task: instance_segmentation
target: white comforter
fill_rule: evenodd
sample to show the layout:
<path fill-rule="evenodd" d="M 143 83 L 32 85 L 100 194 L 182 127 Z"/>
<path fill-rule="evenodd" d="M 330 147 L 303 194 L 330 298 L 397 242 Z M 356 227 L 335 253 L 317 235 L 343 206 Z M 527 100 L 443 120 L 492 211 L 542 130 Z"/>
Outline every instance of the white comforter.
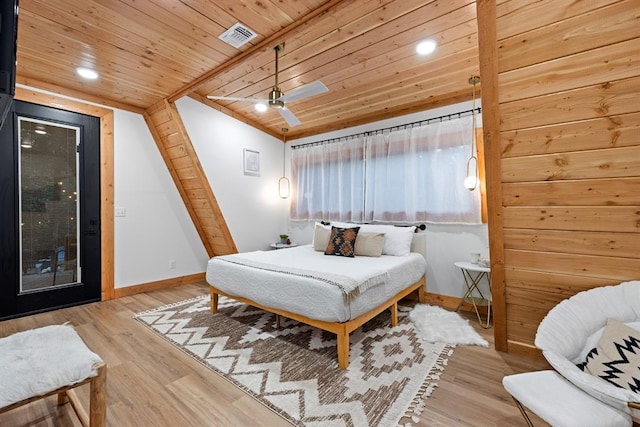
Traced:
<path fill-rule="evenodd" d="M 404 256 L 358 257 L 352 258 L 325 255 L 312 249 L 311 245 L 268 252 L 260 251 L 213 258 L 208 262 L 207 275 L 208 283 L 225 293 L 250 299 L 266 306 L 300 314 L 313 319 L 336 322 L 344 322 L 374 308 L 422 277 L 426 269 L 426 262 L 421 254 L 414 253 Z M 361 292 L 351 293 L 352 298 L 345 298 L 345 290 L 348 295 L 350 291 L 330 282 L 339 277 L 348 278 Z M 254 265 L 250 266 L 239 265 L 240 261 Z M 286 269 L 290 269 L 289 273 L 282 273 Z"/>
<path fill-rule="evenodd" d="M 223 261 L 259 270 L 276 272 L 288 275 L 316 279 L 336 287 L 341 290 L 347 303 L 368 289 L 386 283 L 389 279 L 388 273 L 372 263 L 365 260 L 356 260 L 337 256 L 327 256 L 319 257 L 317 251 L 301 250 L 291 250 L 285 253 L 276 251 L 258 251 L 217 257 L 216 261 Z M 359 261 L 358 268 L 353 268 Z"/>

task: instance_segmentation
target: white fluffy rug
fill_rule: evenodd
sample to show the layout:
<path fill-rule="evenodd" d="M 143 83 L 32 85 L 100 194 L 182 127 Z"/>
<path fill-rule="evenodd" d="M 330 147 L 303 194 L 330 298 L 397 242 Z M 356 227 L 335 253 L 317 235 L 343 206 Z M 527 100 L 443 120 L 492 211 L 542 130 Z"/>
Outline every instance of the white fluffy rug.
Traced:
<path fill-rule="evenodd" d="M 413 308 L 409 314 L 409 318 L 420 333 L 423 339 L 430 342 L 441 342 L 453 345 L 475 345 L 488 347 L 488 342 L 478 334 L 468 322 L 455 312 L 448 311 L 440 307 L 423 304 L 418 304 Z"/>

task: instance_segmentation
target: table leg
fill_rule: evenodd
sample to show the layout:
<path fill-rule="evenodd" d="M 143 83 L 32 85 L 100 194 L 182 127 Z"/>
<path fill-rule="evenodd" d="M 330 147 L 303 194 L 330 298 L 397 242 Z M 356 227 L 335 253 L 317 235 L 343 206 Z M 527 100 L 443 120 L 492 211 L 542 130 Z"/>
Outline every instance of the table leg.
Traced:
<path fill-rule="evenodd" d="M 461 269 L 467 290 L 457 306 L 456 311 L 458 311 L 462 304 L 466 301 L 471 302 L 475 311 L 480 325 L 486 329 L 490 327 L 491 311 L 491 298 L 486 298 L 480 289 L 479 285 L 483 277 L 487 277 L 489 284 L 489 291 L 491 292 L 490 278 L 486 272 L 479 272 L 474 278 L 468 270 Z M 476 301 L 472 294 L 475 289 L 479 295 L 481 300 L 487 302 L 487 316 L 486 323 L 483 324 Z"/>

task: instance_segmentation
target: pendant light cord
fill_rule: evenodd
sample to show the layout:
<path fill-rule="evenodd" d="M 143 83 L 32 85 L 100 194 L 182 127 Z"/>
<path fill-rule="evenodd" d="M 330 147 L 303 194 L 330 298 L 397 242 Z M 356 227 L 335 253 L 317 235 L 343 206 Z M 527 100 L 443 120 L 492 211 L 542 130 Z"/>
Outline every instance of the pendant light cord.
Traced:
<path fill-rule="evenodd" d="M 288 130 L 288 128 L 282 128 L 283 136 L 283 172 L 282 176 L 285 177 L 285 173 L 286 155 L 286 133 Z"/>

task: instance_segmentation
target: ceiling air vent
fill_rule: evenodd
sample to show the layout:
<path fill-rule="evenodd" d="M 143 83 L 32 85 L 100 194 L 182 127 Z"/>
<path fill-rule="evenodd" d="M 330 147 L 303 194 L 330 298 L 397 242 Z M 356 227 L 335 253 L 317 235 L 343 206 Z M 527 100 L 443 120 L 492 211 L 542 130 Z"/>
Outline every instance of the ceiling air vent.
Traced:
<path fill-rule="evenodd" d="M 242 24 L 238 22 L 218 37 L 220 39 L 236 48 L 238 48 L 245 44 L 257 36 L 258 34 L 252 30 Z"/>

